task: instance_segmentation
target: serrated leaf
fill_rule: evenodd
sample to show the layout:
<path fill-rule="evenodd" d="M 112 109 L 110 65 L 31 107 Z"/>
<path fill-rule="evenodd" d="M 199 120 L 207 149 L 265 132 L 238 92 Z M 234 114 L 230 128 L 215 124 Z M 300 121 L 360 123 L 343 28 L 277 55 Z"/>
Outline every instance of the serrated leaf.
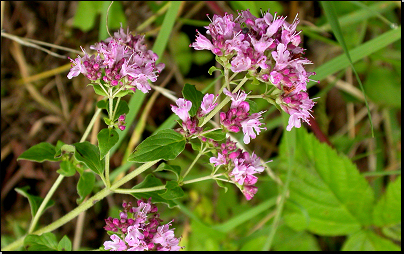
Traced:
<path fill-rule="evenodd" d="M 304 128 L 296 129 L 296 143 L 294 163 L 293 174 L 290 186 L 290 198 L 306 209 L 310 217 L 310 222 L 308 226 L 308 230 L 316 234 L 332 236 L 349 234 L 358 231 L 364 226 L 372 224 L 372 206 L 374 199 L 373 191 L 366 180 L 361 176 L 358 169 L 347 157 L 340 155 L 333 149 L 327 145 L 318 141 L 313 134 L 308 134 Z M 281 160 L 287 162 L 288 152 L 284 140 L 281 145 Z M 285 218 L 286 223 L 291 227 L 295 229 L 296 224 L 307 223 L 302 214 L 300 221 L 289 221 Z"/>
<path fill-rule="evenodd" d="M 99 149 L 100 153 L 100 160 L 102 160 L 109 151 L 119 140 L 119 134 L 113 129 L 108 128 L 104 128 L 99 132 L 97 136 Z"/>
<path fill-rule="evenodd" d="M 37 196 L 30 194 L 27 192 L 30 188 L 29 186 L 25 186 L 21 188 L 15 188 L 15 191 L 22 195 L 28 199 L 30 205 L 32 218 L 34 218 L 38 210 L 44 199 L 38 196 Z M 42 212 L 42 213 L 47 209 L 52 206 L 53 206 L 54 202 L 53 200 L 49 200 L 44 209 Z"/>
<path fill-rule="evenodd" d="M 401 251 L 400 247 L 396 245 L 388 239 L 382 238 L 377 235 L 369 230 L 361 230 L 349 236 L 342 247 L 342 251 Z"/>
<path fill-rule="evenodd" d="M 60 170 L 59 168 L 56 172 L 66 177 L 68 177 L 73 176 L 76 172 L 76 168 L 73 164 L 72 162 L 68 161 L 62 161 L 59 166 L 60 166 Z"/>
<path fill-rule="evenodd" d="M 61 160 L 58 158 L 54 158 L 55 154 L 56 154 L 55 150 L 55 146 L 49 143 L 45 142 L 42 142 L 38 144 L 31 147 L 27 150 L 22 153 L 17 159 L 18 160 L 26 160 L 38 162 L 49 161 L 57 161 Z"/>
<path fill-rule="evenodd" d="M 137 146 L 133 153 L 129 156 L 128 161 L 139 162 L 147 162 L 160 159 L 166 160 L 170 160 L 174 159 L 184 150 L 186 142 L 184 137 L 180 134 L 171 129 L 165 129 L 167 130 L 162 130 L 151 136 L 147 138 L 141 143 Z"/>
<path fill-rule="evenodd" d="M 203 134 L 203 136 L 209 139 L 212 139 L 216 141 L 221 141 L 225 139 L 226 138 L 226 134 L 222 129 L 219 129 L 209 132 Z"/>
<path fill-rule="evenodd" d="M 181 171 L 181 167 L 176 165 L 169 165 L 163 162 L 163 163 L 160 164 L 154 172 L 162 171 L 165 170 L 173 172 L 176 176 L 178 181 Z"/>
<path fill-rule="evenodd" d="M 185 84 L 183 89 L 182 92 L 184 98 L 192 102 L 192 106 L 189 112 L 190 117 L 195 116 L 195 115 L 200 107 L 204 96 L 202 93 L 203 92 L 198 91 L 194 85 L 186 84 Z"/>
<path fill-rule="evenodd" d="M 87 141 L 85 141 L 81 143 L 76 143 L 72 145 L 76 148 L 76 151 L 74 155 L 77 160 L 83 163 L 90 169 L 97 174 L 100 175 L 104 172 L 105 165 L 105 161 L 104 160 L 100 160 L 100 155 L 98 147 L 94 145 Z"/>
<path fill-rule="evenodd" d="M 91 172 L 80 172 L 80 177 L 77 186 L 77 191 L 80 197 L 76 200 L 77 204 L 78 204 L 82 203 L 85 197 L 91 193 L 95 184 L 95 175 Z"/>
<path fill-rule="evenodd" d="M 48 232 L 41 235 L 34 235 L 30 234 L 25 237 L 24 242 L 24 246 L 25 250 L 30 251 L 57 251 L 58 249 L 58 243 L 56 237 L 53 233 L 49 232 Z"/>
<path fill-rule="evenodd" d="M 151 196 L 151 202 L 156 203 L 166 203 L 170 208 L 177 206 L 173 201 L 164 199 L 164 198 L 159 195 L 160 194 L 164 193 L 164 190 L 158 190 L 158 191 L 139 193 L 132 193 L 133 196 L 138 199 L 149 199 Z M 132 189 L 138 189 L 155 187 L 164 185 L 161 181 L 161 180 L 155 177 L 151 174 L 148 174 L 144 180 L 139 184 L 133 187 Z"/>
<path fill-rule="evenodd" d="M 60 241 L 58 245 L 58 251 L 71 251 L 72 249 L 72 244 L 70 240 L 67 236 L 66 234 Z"/>
<path fill-rule="evenodd" d="M 377 203 L 374 209 L 373 214 L 374 224 L 378 226 L 391 226 L 396 224 L 401 223 L 401 176 L 398 176 L 394 182 L 390 182 L 385 193 L 384 194 Z"/>
<path fill-rule="evenodd" d="M 177 181 L 167 181 L 165 186 L 166 188 L 166 192 L 159 194 L 162 197 L 167 200 L 171 200 L 180 198 L 184 196 L 185 194 L 181 187 L 179 186 Z"/>

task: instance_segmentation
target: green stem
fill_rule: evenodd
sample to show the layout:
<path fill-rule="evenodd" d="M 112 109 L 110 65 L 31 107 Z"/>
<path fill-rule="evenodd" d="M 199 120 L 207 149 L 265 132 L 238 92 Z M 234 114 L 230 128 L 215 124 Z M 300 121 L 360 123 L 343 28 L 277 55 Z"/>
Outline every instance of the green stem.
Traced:
<path fill-rule="evenodd" d="M 144 164 L 130 173 L 119 180 L 112 185 L 110 189 L 114 191 L 115 190 L 119 188 L 122 185 L 132 179 L 136 176 L 143 172 L 158 162 L 161 159 L 149 162 L 148 162 Z"/>
<path fill-rule="evenodd" d="M 33 234 L 38 235 L 55 230 L 56 229 L 63 225 L 77 216 L 82 212 L 93 206 L 97 202 L 101 200 L 107 196 L 113 193 L 114 189 L 118 189 L 119 187 L 135 177 L 158 162 L 160 160 L 156 160 L 151 162 L 147 162 L 114 184 L 112 185 L 110 189 L 106 188 L 97 193 L 86 201 L 81 204 L 73 210 L 61 218 L 45 227 L 38 230 L 32 233 Z M 25 236 L 12 243 L 2 249 L 3 250 L 13 250 L 19 247 L 23 244 Z"/>
<path fill-rule="evenodd" d="M 59 175 L 55 182 L 45 197 L 40 206 L 31 223 L 28 233 L 32 233 L 42 213 L 51 197 L 56 190 L 59 185 L 64 178 L 64 176 L 63 175 Z"/>
<path fill-rule="evenodd" d="M 226 98 L 212 111 L 205 117 L 202 123 L 199 127 L 201 127 L 204 125 L 215 115 L 230 101 L 230 97 L 226 96 Z M 236 88 L 232 91 L 232 93 L 236 93 L 248 80 L 247 76 L 246 78 L 245 76 L 240 82 Z"/>
<path fill-rule="evenodd" d="M 191 164 L 188 168 L 183 175 L 183 176 L 180 177 L 179 183 L 183 182 L 183 180 L 190 171 L 195 164 L 196 162 L 200 157 L 200 156 L 204 154 L 205 150 L 203 149 L 201 149 L 201 150 L 195 158 Z"/>
<path fill-rule="evenodd" d="M 162 186 L 157 186 L 153 187 L 138 189 L 118 189 L 114 190 L 115 193 L 126 194 L 139 193 L 150 192 L 154 191 L 163 190 L 166 188 L 165 185 L 160 185 Z M 223 174 L 219 174 L 211 176 L 211 175 L 194 179 L 186 181 L 183 182 L 184 186 L 186 184 L 212 179 L 224 180 L 225 179 L 215 178 L 217 177 L 222 175 Z"/>
<path fill-rule="evenodd" d="M 34 217 L 29 228 L 28 233 L 32 233 L 42 213 L 46 206 L 46 205 L 56 190 L 64 178 L 64 176 L 63 175 L 59 175 L 59 176 L 46 195 L 44 199 L 39 207 L 37 212 Z M 87 137 L 94 124 L 97 117 L 101 111 L 101 109 L 97 109 L 92 118 L 80 141 L 81 142 L 83 142 Z"/>

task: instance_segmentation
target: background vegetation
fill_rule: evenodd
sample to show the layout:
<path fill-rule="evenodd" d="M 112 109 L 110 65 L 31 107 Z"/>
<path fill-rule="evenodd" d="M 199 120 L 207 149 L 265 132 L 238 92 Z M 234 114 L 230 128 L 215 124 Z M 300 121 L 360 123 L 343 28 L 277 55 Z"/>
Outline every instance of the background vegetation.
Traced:
<path fill-rule="evenodd" d="M 186 197 L 175 200 L 177 206 L 173 208 L 157 204 L 165 221 L 173 219 L 177 235 L 181 234 L 185 250 L 378 250 L 401 250 L 401 1 L 355 1 L 334 2 L 334 7 L 321 2 L 209 1 L 182 2 L 174 4 L 164 1 L 115 1 L 109 13 L 108 24 L 111 34 L 122 25 L 134 32 L 145 34 L 151 48 L 158 54 L 166 65 L 156 84 L 173 91 L 178 98 L 185 83 L 192 84 L 202 91 L 210 84 L 209 92 L 214 93 L 219 71 L 209 75 L 208 70 L 215 63 L 212 53 L 205 51 L 195 51 L 188 45 L 195 40 L 196 29 L 203 33 L 210 20 L 205 15 L 231 13 L 237 16 L 236 10 L 250 9 L 253 14 L 260 17 L 260 8 L 288 17 L 290 23 L 298 12 L 306 56 L 314 63 L 310 68 L 318 74 L 312 78 L 322 82 L 309 84 L 309 97 L 318 98 L 313 114 L 315 121 L 292 133 L 286 133 L 281 113 L 264 101 L 256 101 L 258 110 L 269 110 L 264 114 L 267 129 L 247 146 L 266 161 L 273 160 L 269 165 L 279 181 L 262 172 L 257 183 L 259 190 L 253 200 L 247 202 L 235 185 L 220 187 L 214 182 L 205 181 L 184 186 Z M 44 141 L 55 144 L 59 140 L 68 143 L 78 142 L 93 114 L 96 101 L 100 99 L 87 84 L 83 76 L 70 80 L 66 78 L 70 65 L 67 55 L 75 59 L 81 46 L 89 51 L 89 46 L 108 37 L 105 22 L 109 2 L 15 1 L 1 3 L 2 38 L 1 45 L 1 203 L 1 248 L 25 235 L 32 217 L 28 199 L 14 190 L 19 188 L 34 196 L 44 197 L 58 176 L 58 163 L 46 162 L 41 164 L 28 161 L 16 161 L 17 157 L 30 147 Z M 175 127 L 170 106 L 171 100 L 157 91 L 144 96 L 140 94 L 129 101 L 131 112 L 123 141 L 115 149 L 110 161 L 115 177 L 121 177 L 124 172 L 136 167 L 125 160 L 135 146 L 158 129 Z M 54 231 L 59 240 L 66 234 L 72 241 L 74 249 L 98 249 L 108 237 L 103 228 L 105 219 L 110 215 L 117 216 L 122 200 L 135 201 L 133 196 L 114 194 L 99 202 L 80 217 Z M 52 198 L 54 203 L 41 218 L 39 227 L 49 224 L 76 207 L 78 174 L 65 179 Z M 190 173 L 190 178 L 206 175 L 210 170 L 207 157 L 203 157 Z M 182 155 L 170 163 L 186 168 L 195 156 L 191 147 L 187 147 Z M 95 144 L 98 131 L 104 127 L 100 117 L 89 140 Z M 171 180 L 169 172 L 154 172 L 157 177 Z M 246 88 L 259 92 L 261 87 L 249 84 Z M 132 187 L 144 179 L 139 177 L 127 186 Z M 99 182 L 94 191 L 103 187 Z"/>

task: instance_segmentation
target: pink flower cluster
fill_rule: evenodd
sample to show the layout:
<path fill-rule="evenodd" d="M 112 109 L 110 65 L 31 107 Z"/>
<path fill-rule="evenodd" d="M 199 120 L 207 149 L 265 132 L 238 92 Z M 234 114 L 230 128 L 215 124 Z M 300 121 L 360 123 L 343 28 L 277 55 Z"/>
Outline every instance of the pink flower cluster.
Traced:
<path fill-rule="evenodd" d="M 254 186 L 258 178 L 253 174 L 260 173 L 264 170 L 264 167 L 261 165 L 260 158 L 255 155 L 254 152 L 250 155 L 248 152 L 244 152 L 236 147 L 236 143 L 228 140 L 217 147 L 218 154 L 217 157 L 211 157 L 210 162 L 216 167 L 223 165 L 226 167 L 229 172 L 228 175 L 232 181 L 234 181 L 236 184 L 242 191 L 247 200 L 251 200 L 258 190 L 256 186 Z"/>
<path fill-rule="evenodd" d="M 135 91 L 138 89 L 145 93 L 151 90 L 148 80 L 155 82 L 159 74 L 164 67 L 163 63 L 155 64 L 158 57 L 153 51 L 148 50 L 144 42 L 144 36 L 130 34 L 128 29 L 126 34 L 121 26 L 119 31 L 114 33 L 114 36 L 89 47 L 97 52 L 97 56 L 89 56 L 83 48 L 84 57 L 78 56 L 75 60 L 70 59 L 73 64 L 71 69 L 67 76 L 70 79 L 77 76 L 81 73 L 91 80 L 96 81 L 101 79 L 108 84 L 112 86 L 120 85 Z"/>
<path fill-rule="evenodd" d="M 263 14 L 263 18 L 258 18 L 251 14 L 249 10 L 240 12 L 238 17 L 234 19 L 232 14 L 226 14 L 222 17 L 218 15 L 214 15 L 209 26 L 205 27 L 207 30 L 206 34 L 210 35 L 210 39 L 198 32 L 196 41 L 189 46 L 197 50 L 209 50 L 216 55 L 229 60 L 231 65 L 230 69 L 234 72 L 248 71 L 259 80 L 265 83 L 273 85 L 281 91 L 280 97 L 277 101 L 281 106 L 281 108 L 291 115 L 289 122 L 288 131 L 293 127 L 299 128 L 301 119 L 309 124 L 310 111 L 314 104 L 305 94 L 307 82 L 311 80 L 308 78 L 316 73 L 306 71 L 304 65 L 313 63 L 307 59 L 302 57 L 304 53 L 304 49 L 298 46 L 301 42 L 300 33 L 295 30 L 300 20 L 296 17 L 291 24 L 286 21 L 286 17 L 272 15 L 268 12 Z M 222 62 L 222 65 L 226 66 L 226 62 Z"/>
<path fill-rule="evenodd" d="M 202 100 L 201 105 L 197 112 L 196 116 L 192 117 L 190 116 L 189 112 L 192 106 L 192 102 L 183 98 L 177 99 L 176 104 L 177 106 L 171 104 L 171 109 L 182 121 L 182 128 L 181 133 L 187 135 L 193 135 L 198 133 L 202 131 L 202 127 L 198 127 L 199 119 L 203 117 L 210 112 L 216 107 L 217 103 L 215 102 L 217 98 L 212 94 L 205 94 Z"/>
<path fill-rule="evenodd" d="M 220 120 L 222 125 L 227 129 L 232 132 L 238 133 L 242 129 L 244 136 L 243 140 L 245 144 L 249 144 L 251 138 L 255 140 L 256 135 L 260 133 L 262 129 L 266 130 L 266 127 L 259 127 L 264 123 L 261 123 L 263 111 L 256 113 L 250 114 L 249 112 L 250 108 L 249 104 L 245 99 L 247 98 L 247 94 L 241 90 L 237 94 L 233 94 L 225 88 L 223 90 L 224 94 L 230 97 L 232 101 L 230 108 L 226 113 L 222 112 L 220 114 Z"/>
<path fill-rule="evenodd" d="M 110 217 L 105 220 L 106 222 L 105 230 L 112 232 L 110 239 L 113 240 L 104 242 L 104 247 L 106 250 L 117 251 L 144 251 L 148 250 L 167 251 L 179 251 L 182 247 L 178 246 L 180 239 L 175 237 L 173 229 L 169 229 L 171 222 L 161 226 L 162 221 L 159 217 L 156 206 L 151 203 L 151 198 L 146 202 L 139 199 L 137 203 L 138 207 L 133 207 L 131 202 L 127 203 L 124 201 L 122 205 L 124 210 L 120 214 L 120 219 Z"/>

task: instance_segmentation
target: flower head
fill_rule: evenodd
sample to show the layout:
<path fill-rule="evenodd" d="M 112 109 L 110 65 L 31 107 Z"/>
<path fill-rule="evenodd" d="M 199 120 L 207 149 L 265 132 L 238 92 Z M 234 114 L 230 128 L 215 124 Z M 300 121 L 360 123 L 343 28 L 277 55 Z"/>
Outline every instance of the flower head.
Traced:
<path fill-rule="evenodd" d="M 73 77 L 77 76 L 81 73 L 94 81 L 102 78 L 106 85 L 115 86 L 119 85 L 124 86 L 124 89 L 130 89 L 134 91 L 138 89 L 146 94 L 151 88 L 148 82 L 155 82 L 159 74 L 164 67 L 163 63 L 155 64 L 158 57 L 153 51 L 147 49 L 144 40 L 144 36 L 130 34 L 128 29 L 126 34 L 121 26 L 119 31 L 114 33 L 114 36 L 89 47 L 97 51 L 97 55 L 89 57 L 83 49 L 85 55 L 82 59 L 79 55 L 75 60 L 69 59 L 74 63 L 68 75 L 69 80 Z M 102 77 L 103 69 L 105 74 Z"/>
<path fill-rule="evenodd" d="M 120 214 L 120 218 L 108 218 L 106 221 L 107 224 L 104 228 L 108 231 L 112 231 L 115 233 L 110 237 L 112 241 L 108 241 L 104 242 L 104 248 L 107 250 L 116 251 L 120 251 L 124 250 L 131 251 L 160 250 L 179 250 L 184 247 L 178 246 L 180 239 L 175 237 L 174 233 L 174 229 L 170 229 L 171 223 L 161 225 L 162 220 L 159 217 L 156 206 L 151 203 L 151 198 L 146 202 L 140 199 L 138 202 L 138 207 L 132 206 L 131 202 L 127 203 L 125 202 L 121 205 L 124 209 Z"/>

